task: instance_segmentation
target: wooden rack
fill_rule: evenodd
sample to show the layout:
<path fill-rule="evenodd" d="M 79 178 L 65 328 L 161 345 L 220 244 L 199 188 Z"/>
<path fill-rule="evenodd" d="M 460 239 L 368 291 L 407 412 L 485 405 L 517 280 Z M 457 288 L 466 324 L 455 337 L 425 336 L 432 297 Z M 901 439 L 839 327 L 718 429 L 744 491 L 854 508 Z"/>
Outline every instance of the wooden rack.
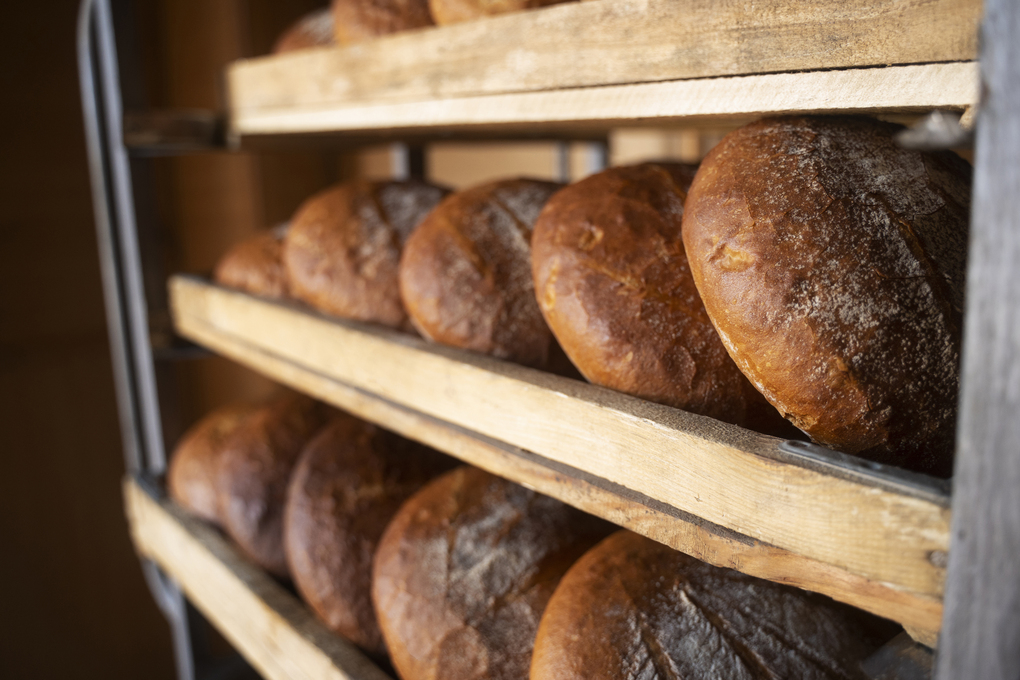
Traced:
<path fill-rule="evenodd" d="M 268 301 L 217 287 L 201 279 L 179 275 L 170 284 L 177 333 L 287 385 L 715 564 L 823 593 L 900 622 L 918 639 L 933 645 L 941 624 L 950 531 L 950 496 L 944 484 L 805 445 L 797 445 L 567 379 L 435 345 L 396 332 L 328 318 L 293 304 Z M 982 4 L 967 0 L 826 2 L 677 3 L 666 0 L 598 0 L 399 35 L 344 49 L 323 49 L 238 62 L 229 69 L 230 137 L 240 141 L 276 136 L 334 135 L 356 140 L 397 135 L 421 137 L 541 135 L 584 136 L 622 124 L 689 125 L 708 120 L 746 121 L 766 113 L 809 112 L 919 114 L 938 108 L 962 111 L 978 102 L 977 33 Z M 135 527 L 141 551 L 160 555 L 149 534 Z M 177 577 L 185 573 L 181 561 L 164 556 L 160 563 Z M 157 508 L 129 486 L 130 506 Z M 200 558 L 214 560 L 221 547 Z"/>

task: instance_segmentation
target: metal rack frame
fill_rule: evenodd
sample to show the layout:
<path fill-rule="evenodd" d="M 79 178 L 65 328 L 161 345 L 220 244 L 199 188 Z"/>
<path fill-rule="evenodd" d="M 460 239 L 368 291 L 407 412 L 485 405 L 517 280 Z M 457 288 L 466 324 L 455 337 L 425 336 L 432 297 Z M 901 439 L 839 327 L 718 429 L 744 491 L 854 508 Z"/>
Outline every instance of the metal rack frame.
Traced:
<path fill-rule="evenodd" d="M 953 545 L 949 558 L 944 617 L 936 670 L 938 680 L 962 679 L 1015 680 L 1020 676 L 1020 371 L 1020 193 L 1020 4 L 1016 0 L 985 0 L 981 55 L 982 101 L 977 127 L 975 172 L 956 467 L 953 482 Z M 166 466 L 164 427 L 167 404 L 158 378 L 160 358 L 153 348 L 150 314 L 155 301 L 146 292 L 147 266 L 139 236 L 148 225 L 139 217 L 135 179 L 138 169 L 124 140 L 125 114 L 111 0 L 83 0 L 79 14 L 78 55 L 96 223 L 127 473 L 150 478 L 163 474 Z M 189 605 L 176 584 L 145 559 L 141 565 L 156 602 L 170 623 L 179 677 L 185 680 L 223 675 L 209 666 L 201 617 Z M 183 151 L 209 147 L 200 143 L 180 146 Z M 214 129 L 206 143 L 221 144 Z M 409 167 L 422 166 L 420 157 L 408 160 Z"/>

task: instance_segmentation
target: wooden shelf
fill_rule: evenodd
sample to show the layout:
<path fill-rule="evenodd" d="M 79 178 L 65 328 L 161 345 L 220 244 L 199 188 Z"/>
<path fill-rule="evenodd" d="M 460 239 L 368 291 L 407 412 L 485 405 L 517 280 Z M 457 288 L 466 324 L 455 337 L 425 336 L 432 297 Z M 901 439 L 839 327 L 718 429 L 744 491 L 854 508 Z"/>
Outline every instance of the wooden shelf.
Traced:
<path fill-rule="evenodd" d="M 464 135 L 529 133 L 582 136 L 620 124 L 653 123 L 723 117 L 741 119 L 782 112 L 919 112 L 937 108 L 962 109 L 978 101 L 977 32 L 982 3 L 974 0 L 936 0 L 920 3 L 891 0 L 855 0 L 834 5 L 824 0 L 791 3 L 781 0 L 746 3 L 679 3 L 672 0 L 594 0 L 445 27 L 408 32 L 345 48 L 321 49 L 236 62 L 228 71 L 232 134 L 236 137 L 303 133 Z"/>
<path fill-rule="evenodd" d="M 140 481 L 128 478 L 124 483 L 125 505 L 132 538 L 139 553 L 155 562 L 178 583 L 189 599 L 267 680 L 392 680 L 349 642 L 332 633 L 315 619 L 308 608 L 264 572 L 244 558 L 216 529 L 187 515 Z"/>
<path fill-rule="evenodd" d="M 174 321 L 179 334 L 295 388 L 483 468 L 560 499 L 709 562 L 820 592 L 900 622 L 929 640 L 939 628 L 949 537 L 949 495 L 938 481 L 889 469 L 814 447 L 786 446 L 781 440 L 586 384 L 465 352 L 438 346 L 386 329 L 328 318 L 296 305 L 269 301 L 222 288 L 195 277 L 177 276 L 170 285 Z"/>

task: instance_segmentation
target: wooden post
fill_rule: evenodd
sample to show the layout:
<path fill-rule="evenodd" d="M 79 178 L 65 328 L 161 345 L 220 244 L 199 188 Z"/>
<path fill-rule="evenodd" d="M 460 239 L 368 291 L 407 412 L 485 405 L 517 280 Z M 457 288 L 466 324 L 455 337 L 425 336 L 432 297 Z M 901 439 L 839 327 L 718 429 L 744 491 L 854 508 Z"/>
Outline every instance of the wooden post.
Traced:
<path fill-rule="evenodd" d="M 981 63 L 984 98 L 978 120 L 973 218 L 969 265 L 958 452 L 954 482 L 952 532 L 945 610 L 936 678 L 943 679 L 1017 680 L 1020 676 L 1020 202 L 1020 4 L 1013 0 L 986 0 Z"/>

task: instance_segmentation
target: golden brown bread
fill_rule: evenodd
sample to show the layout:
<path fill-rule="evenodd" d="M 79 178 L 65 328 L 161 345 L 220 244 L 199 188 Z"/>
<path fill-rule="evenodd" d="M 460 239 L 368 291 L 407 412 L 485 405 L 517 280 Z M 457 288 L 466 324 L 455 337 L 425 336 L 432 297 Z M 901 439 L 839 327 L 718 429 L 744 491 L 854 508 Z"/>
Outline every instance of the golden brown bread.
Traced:
<path fill-rule="evenodd" d="M 334 34 L 333 15 L 330 8 L 323 8 L 308 13 L 301 17 L 284 32 L 277 40 L 272 50 L 272 54 L 280 54 L 315 47 L 331 46 L 336 44 Z"/>
<path fill-rule="evenodd" d="M 202 418 L 184 434 L 171 457 L 167 472 L 167 489 L 171 498 L 188 511 L 207 521 L 220 524 L 219 501 L 216 482 L 218 459 L 231 435 L 257 407 L 245 404 L 236 404 L 220 408 Z"/>
<path fill-rule="evenodd" d="M 291 575 L 303 598 L 328 627 L 377 657 L 385 656 L 386 651 L 370 600 L 372 559 L 383 530 L 403 502 L 430 479 L 454 466 L 453 459 L 346 414 L 340 414 L 318 433 L 302 453 L 290 480 L 284 517 L 284 544 Z"/>
<path fill-rule="evenodd" d="M 490 16 L 559 4 L 571 0 L 427 0 L 436 25 L 445 25 L 478 19 Z"/>
<path fill-rule="evenodd" d="M 402 248 L 414 227 L 448 192 L 444 189 L 418 181 L 396 182 L 355 181 L 337 185 L 310 198 L 296 211 L 284 243 L 283 260 L 290 286 L 291 295 L 324 312 L 342 317 L 378 323 L 398 328 L 411 328 L 399 295 L 398 268 Z"/>
<path fill-rule="evenodd" d="M 579 559 L 564 576 L 548 604 L 537 633 L 530 680 L 617 680 L 625 678 L 648 680 L 705 680 L 723 678 L 730 680 L 866 680 L 859 664 L 896 633 L 895 626 L 818 595 L 708 565 L 632 532 L 621 531 L 610 536 Z"/>
<path fill-rule="evenodd" d="M 902 465 L 942 476 L 951 474 L 954 437 L 971 170 L 956 154 L 911 152 L 898 147 L 892 137 L 900 127 L 866 118 L 793 117 L 762 120 L 730 134 L 706 157 L 690 191 L 683 231 L 694 277 L 709 313 L 734 360 L 776 408 L 818 443 L 885 463 Z"/>
<path fill-rule="evenodd" d="M 566 353 L 584 376 L 594 383 L 654 401 L 730 422 L 769 429 L 770 408 L 729 358 L 696 292 L 681 239 L 681 221 L 687 189 L 696 169 L 691 166 L 649 163 L 633 166 L 612 168 L 564 188 L 550 199 L 536 223 L 532 243 L 533 271 L 536 295 L 545 319 Z"/>
<path fill-rule="evenodd" d="M 229 250 L 218 262 L 214 272 L 214 280 L 222 285 L 265 297 L 278 299 L 288 297 L 287 277 L 282 262 L 283 239 L 286 232 L 286 226 L 259 233 L 242 241 Z"/>
<path fill-rule="evenodd" d="M 428 8 L 428 0 L 332 0 L 332 10 L 336 42 L 341 45 L 347 45 L 368 40 L 380 36 L 400 31 L 435 25 Z"/>
<path fill-rule="evenodd" d="M 409 499 L 397 513 L 380 542 L 375 558 L 372 594 L 379 622 L 396 669 L 404 680 L 518 680 L 527 676 L 535 633 L 541 613 L 557 582 L 573 561 L 610 530 L 607 524 L 561 503 L 474 468 L 460 468 L 438 478 Z"/>
<path fill-rule="evenodd" d="M 431 340 L 536 367 L 545 366 L 553 338 L 536 303 L 531 273 L 530 246 L 532 225 L 549 197 L 560 188 L 560 184 L 526 179 L 514 179 L 489 183 L 449 195 L 420 222 L 408 240 L 401 259 L 399 279 L 401 296 L 410 319 L 422 335 Z"/>
<path fill-rule="evenodd" d="M 288 573 L 283 547 L 282 528 L 287 486 L 295 463 L 304 446 L 323 425 L 330 414 L 326 406 L 302 395 L 289 394 L 255 410 L 228 438 L 219 457 L 216 476 L 219 493 L 219 512 L 223 528 L 253 561 L 274 574 L 284 576 Z"/>

